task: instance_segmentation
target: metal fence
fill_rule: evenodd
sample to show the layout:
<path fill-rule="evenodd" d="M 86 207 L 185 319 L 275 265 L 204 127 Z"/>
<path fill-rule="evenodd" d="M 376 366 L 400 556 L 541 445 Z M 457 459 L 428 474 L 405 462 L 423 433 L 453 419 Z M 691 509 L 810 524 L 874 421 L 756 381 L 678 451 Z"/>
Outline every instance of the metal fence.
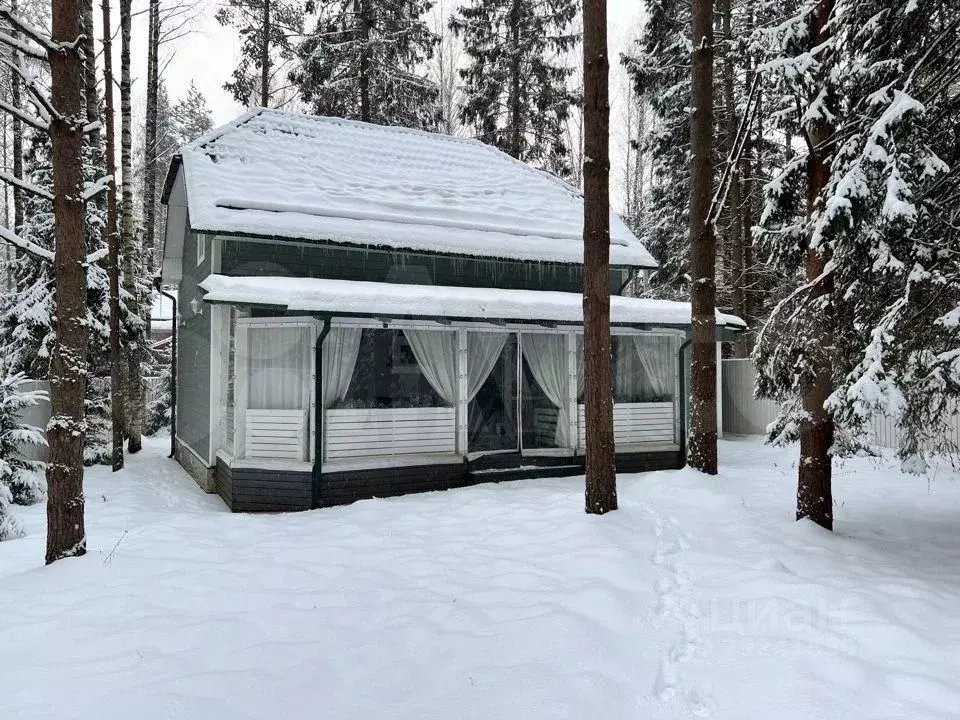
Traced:
<path fill-rule="evenodd" d="M 765 434 L 767 426 L 775 419 L 779 411 L 779 405 L 773 401 L 757 399 L 753 395 L 755 371 L 752 361 L 748 359 L 724 359 L 722 363 L 722 415 L 723 431 L 730 434 L 757 435 Z M 881 447 L 895 448 L 899 445 L 901 431 L 895 418 L 887 416 L 875 417 L 870 430 L 870 442 Z M 946 439 L 960 447 L 960 415 L 954 415 L 946 431 Z"/>

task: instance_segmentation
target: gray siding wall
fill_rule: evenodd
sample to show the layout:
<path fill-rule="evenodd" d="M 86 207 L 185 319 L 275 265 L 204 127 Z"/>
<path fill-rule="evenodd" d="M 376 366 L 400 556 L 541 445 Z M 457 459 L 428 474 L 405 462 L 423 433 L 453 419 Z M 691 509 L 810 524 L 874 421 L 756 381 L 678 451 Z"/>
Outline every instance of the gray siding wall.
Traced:
<path fill-rule="evenodd" d="M 200 305 L 200 313 L 195 313 L 191 301 L 199 298 L 197 284 L 211 273 L 212 239 L 206 238 L 205 260 L 197 266 L 197 245 L 200 235 L 189 230 L 184 237 L 183 276 L 178 289 L 178 313 L 180 317 L 177 329 L 178 335 L 177 400 L 177 437 L 203 458 L 210 458 L 210 344 L 212 321 L 212 308 L 207 304 Z"/>
<path fill-rule="evenodd" d="M 563 264 L 463 258 L 396 251 L 378 250 L 293 242 L 223 237 L 221 271 L 227 275 L 308 277 L 416 284 L 581 292 L 583 267 Z M 616 269 L 611 272 L 611 291 L 619 293 L 624 277 L 624 270 Z"/>

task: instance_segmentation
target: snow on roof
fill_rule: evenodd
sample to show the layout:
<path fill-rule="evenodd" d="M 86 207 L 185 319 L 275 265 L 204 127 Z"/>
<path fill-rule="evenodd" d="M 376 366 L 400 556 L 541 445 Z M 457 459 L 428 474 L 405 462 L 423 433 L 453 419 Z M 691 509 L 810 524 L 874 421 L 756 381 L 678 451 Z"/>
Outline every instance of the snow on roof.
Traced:
<path fill-rule="evenodd" d="M 281 307 L 293 312 L 330 313 L 346 316 L 358 316 L 481 319 L 503 321 L 541 321 L 563 323 L 582 323 L 582 295 L 575 293 L 510 289 L 414 285 L 328 279 L 276 277 L 236 277 L 221 275 L 210 275 L 200 283 L 206 302 Z M 611 323 L 624 325 L 645 324 L 671 326 L 688 326 L 691 322 L 691 307 L 689 303 L 615 296 L 611 300 Z M 717 313 L 717 324 L 735 329 L 745 329 L 745 323 L 735 316 Z"/>
<path fill-rule="evenodd" d="M 460 255 L 577 263 L 583 262 L 582 224 L 583 206 L 581 193 L 556 177 L 526 165 L 479 141 L 413 130 L 258 108 L 181 149 L 191 227 L 199 231 L 284 237 Z M 656 262 L 619 217 L 611 213 L 611 264 L 656 268 Z"/>

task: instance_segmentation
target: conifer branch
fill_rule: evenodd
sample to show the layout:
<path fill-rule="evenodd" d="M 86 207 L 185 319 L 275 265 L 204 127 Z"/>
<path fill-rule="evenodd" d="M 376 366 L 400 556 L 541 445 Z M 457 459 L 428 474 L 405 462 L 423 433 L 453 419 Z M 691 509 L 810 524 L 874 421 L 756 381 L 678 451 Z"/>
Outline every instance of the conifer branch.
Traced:
<path fill-rule="evenodd" d="M 5 44 L 26 55 L 33 58 L 44 61 L 48 61 L 48 56 L 46 52 L 18 38 L 12 36 L 4 32 L 0 32 L 0 44 Z"/>
<path fill-rule="evenodd" d="M 53 201 L 53 195 L 45 189 L 18 178 L 6 171 L 0 170 L 0 180 L 46 200 Z"/>
<path fill-rule="evenodd" d="M 3 110 L 13 115 L 26 124 L 38 131 L 46 133 L 49 129 L 49 124 L 44 120 L 22 110 L 0 99 L 0 110 Z"/>
<path fill-rule="evenodd" d="M 38 260 L 52 263 L 54 259 L 54 253 L 32 242 L 21 237 L 15 233 L 5 228 L 0 227 L 0 239 L 4 240 Z"/>

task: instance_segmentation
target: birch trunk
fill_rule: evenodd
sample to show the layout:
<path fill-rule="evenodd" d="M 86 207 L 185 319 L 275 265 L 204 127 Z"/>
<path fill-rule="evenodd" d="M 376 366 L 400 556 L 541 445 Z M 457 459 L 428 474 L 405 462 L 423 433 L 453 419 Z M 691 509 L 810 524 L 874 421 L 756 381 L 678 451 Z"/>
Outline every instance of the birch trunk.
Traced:
<path fill-rule="evenodd" d="M 586 473 L 585 504 L 587 514 L 601 514 L 617 509 L 616 471 L 613 426 L 613 400 L 611 368 L 609 250 L 609 114 L 606 0 L 584 0 L 583 58 L 584 70 L 584 262 L 584 323 L 586 450 Z"/>
<path fill-rule="evenodd" d="M 102 0 L 102 16 L 103 36 L 106 161 L 105 165 L 106 173 L 112 177 L 107 196 L 107 224 L 110 327 L 111 406 L 112 422 L 112 468 L 115 472 L 124 466 L 123 444 L 125 421 L 125 408 L 122 384 L 123 372 L 123 358 L 120 339 L 119 266 L 119 251 L 117 193 L 115 166 L 115 126 L 112 60 L 112 33 L 110 12 L 110 0 Z"/>
<path fill-rule="evenodd" d="M 128 451 L 134 453 L 140 451 L 143 413 L 143 391 L 140 362 L 142 355 L 143 332 L 140 319 L 139 292 L 136 273 L 141 259 L 138 253 L 133 208 L 132 147 L 132 123 L 130 57 L 131 27 L 131 0 L 120 0 L 121 42 L 121 152 L 123 285 L 127 298 L 127 309 L 130 317 L 129 338 L 125 362 L 125 378 L 123 395 L 126 402 L 126 425 L 125 430 L 128 440 Z"/>
<path fill-rule="evenodd" d="M 808 419 L 800 427 L 800 460 L 798 472 L 797 519 L 808 518 L 829 530 L 833 530 L 832 499 L 832 464 L 830 452 L 833 444 L 834 426 L 832 418 L 824 406 L 832 388 L 829 346 L 832 344 L 829 297 L 833 289 L 831 279 L 815 285 L 811 295 L 811 302 L 823 301 L 827 307 L 814 313 L 810 354 L 814 362 L 815 378 L 804 394 L 804 408 Z M 818 209 L 820 193 L 830 180 L 828 147 L 835 130 L 831 124 L 822 120 L 814 122 L 808 131 L 809 141 L 807 215 L 811 215 Z M 810 18 L 810 48 L 819 46 L 831 36 L 828 23 L 833 11 L 833 0 L 820 0 Z M 827 258 L 815 248 L 806 247 L 806 280 L 813 281 L 823 273 Z"/>
<path fill-rule="evenodd" d="M 70 45 L 82 34 L 79 0 L 52 0 L 52 40 L 60 49 L 49 53 L 51 76 L 51 100 L 57 114 L 50 122 L 54 195 L 55 237 L 54 273 L 55 279 L 54 338 L 50 369 L 51 417 L 47 432 L 49 455 L 46 472 L 48 487 L 46 560 L 48 564 L 65 557 L 83 555 L 87 551 L 84 521 L 83 458 L 86 430 L 84 399 L 85 395 L 88 343 L 85 254 L 82 152 L 83 146 L 83 66 L 80 49 Z"/>
<path fill-rule="evenodd" d="M 96 54 L 94 40 L 93 0 L 81 0 L 82 6 L 82 20 L 84 39 L 82 45 L 84 56 L 83 70 L 84 74 L 84 92 L 86 117 L 88 123 L 96 122 L 99 117 L 99 97 L 97 85 Z M 94 131 L 89 134 L 88 139 L 91 147 L 98 148 L 100 141 L 100 131 Z"/>
<path fill-rule="evenodd" d="M 713 132 L 713 0 L 693 0 L 692 105 L 690 132 L 692 162 L 690 188 L 690 245 L 692 285 L 691 424 L 688 462 L 690 466 L 709 474 L 717 473 L 716 330 L 715 312 L 716 292 L 716 243 L 712 224 L 708 220 L 713 184 L 712 140 Z"/>

